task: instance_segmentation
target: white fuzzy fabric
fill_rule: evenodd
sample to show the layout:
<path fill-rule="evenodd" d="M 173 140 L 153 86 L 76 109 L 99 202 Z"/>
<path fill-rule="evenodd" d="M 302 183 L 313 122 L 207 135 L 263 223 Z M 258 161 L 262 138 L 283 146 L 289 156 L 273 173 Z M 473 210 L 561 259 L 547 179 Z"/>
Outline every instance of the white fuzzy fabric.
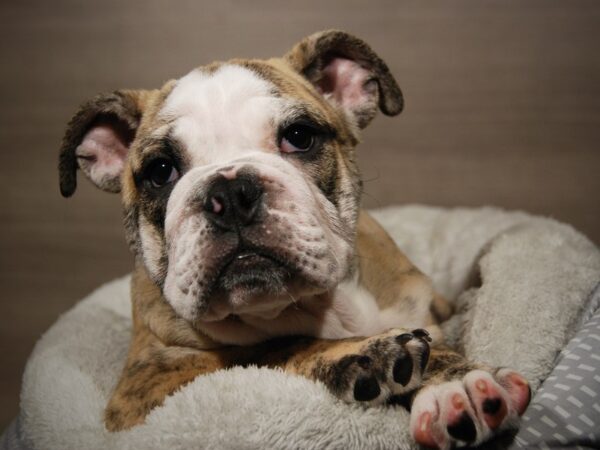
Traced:
<path fill-rule="evenodd" d="M 124 363 L 130 336 L 129 278 L 125 277 L 103 286 L 62 316 L 38 343 L 27 365 L 23 381 L 20 427 L 22 442 L 33 449 L 85 449 L 306 448 L 388 448 L 405 449 L 414 448 L 408 435 L 408 414 L 399 407 L 365 408 L 343 404 L 330 396 L 322 385 L 277 371 L 254 368 L 236 368 L 199 377 L 169 398 L 149 415 L 145 424 L 124 432 L 110 434 L 105 431 L 102 422 L 103 409 Z M 522 371 L 536 386 L 550 371 L 555 355 L 566 343 L 591 291 L 600 279 L 600 253 L 596 246 L 572 228 L 549 219 L 536 218 L 523 213 L 511 213 L 492 208 L 447 210 L 420 206 L 408 206 L 377 211 L 375 215 L 391 233 L 405 253 L 425 272 L 431 275 L 438 290 L 457 301 L 461 312 L 444 326 L 452 341 L 465 350 L 468 356 L 496 365 L 507 365 Z M 478 271 L 481 275 L 482 287 L 465 290 Z"/>

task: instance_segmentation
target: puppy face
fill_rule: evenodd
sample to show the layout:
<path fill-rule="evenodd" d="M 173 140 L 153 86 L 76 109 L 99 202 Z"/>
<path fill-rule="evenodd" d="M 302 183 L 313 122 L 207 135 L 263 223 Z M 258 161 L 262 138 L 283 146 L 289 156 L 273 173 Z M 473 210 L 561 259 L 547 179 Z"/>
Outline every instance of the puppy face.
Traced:
<path fill-rule="evenodd" d="M 360 196 L 360 182 L 354 154 L 358 131 L 372 119 L 378 106 L 389 115 L 401 111 L 401 95 L 385 66 L 363 42 L 341 32 L 326 32 L 308 37 L 282 59 L 259 61 L 237 60 L 199 68 L 156 91 L 122 91 L 87 103 L 69 125 L 61 159 L 61 186 L 66 196 L 74 190 L 74 164 L 104 190 L 122 191 L 126 227 L 131 247 L 176 313 L 191 322 L 216 321 L 235 313 L 274 318 L 291 303 L 332 289 L 353 271 L 355 229 Z"/>
<path fill-rule="evenodd" d="M 296 298 L 330 289 L 348 274 L 353 254 L 353 239 L 360 189 L 352 148 L 354 138 L 348 125 L 322 98 L 310 95 L 307 86 L 290 76 L 284 76 L 271 64 L 258 63 L 230 63 L 195 70 L 178 80 L 166 96 L 147 132 L 137 140 L 130 158 L 127 209 L 132 220 L 130 232 L 138 243 L 136 247 L 154 281 L 163 287 L 164 296 L 181 316 L 189 320 L 219 320 L 233 313 L 274 315 Z"/>

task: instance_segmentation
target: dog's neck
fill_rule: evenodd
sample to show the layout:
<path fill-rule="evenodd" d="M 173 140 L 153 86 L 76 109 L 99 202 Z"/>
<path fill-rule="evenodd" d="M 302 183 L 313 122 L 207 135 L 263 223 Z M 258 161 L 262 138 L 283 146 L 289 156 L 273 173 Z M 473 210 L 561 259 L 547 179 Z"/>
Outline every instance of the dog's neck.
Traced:
<path fill-rule="evenodd" d="M 268 317 L 246 314 L 226 316 L 223 320 L 193 324 L 179 317 L 163 296 L 159 287 L 152 281 L 143 265 L 138 262 L 132 278 L 132 295 L 134 314 L 134 327 L 147 329 L 164 345 L 174 345 L 200 349 L 207 349 L 227 345 L 250 345 L 283 335 L 305 335 L 333 339 L 376 334 L 397 323 L 401 318 L 399 314 L 391 309 L 381 310 L 374 298 L 359 281 L 359 275 L 356 271 L 352 278 L 341 283 L 332 291 L 297 299 L 278 313 L 275 317 Z"/>

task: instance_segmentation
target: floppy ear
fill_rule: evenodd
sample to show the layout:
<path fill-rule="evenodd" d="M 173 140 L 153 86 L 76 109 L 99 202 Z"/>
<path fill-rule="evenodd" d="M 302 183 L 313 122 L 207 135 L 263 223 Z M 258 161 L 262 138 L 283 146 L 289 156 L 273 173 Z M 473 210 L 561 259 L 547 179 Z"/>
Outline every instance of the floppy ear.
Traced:
<path fill-rule="evenodd" d="M 98 188 L 109 192 L 121 192 L 121 176 L 130 146 L 135 136 L 143 111 L 143 103 L 145 91 L 128 91 L 124 90 L 97 96 L 83 104 L 68 124 L 60 152 L 59 163 L 60 188 L 63 196 L 68 197 L 74 193 L 77 185 L 76 172 L 79 167 Z"/>
<path fill-rule="evenodd" d="M 399 114 L 403 108 L 403 99 L 401 91 L 385 63 L 365 42 L 347 33 L 335 29 L 312 34 L 293 47 L 284 57 L 291 66 L 309 80 L 326 99 L 335 105 L 341 107 L 354 118 L 360 128 L 366 127 L 374 117 L 378 108 L 385 114 L 391 116 Z"/>

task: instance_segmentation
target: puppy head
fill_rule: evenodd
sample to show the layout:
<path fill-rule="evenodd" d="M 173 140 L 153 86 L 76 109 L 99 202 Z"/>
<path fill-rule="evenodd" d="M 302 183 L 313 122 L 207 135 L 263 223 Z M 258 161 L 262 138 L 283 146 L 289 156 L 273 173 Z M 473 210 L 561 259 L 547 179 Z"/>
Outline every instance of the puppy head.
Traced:
<path fill-rule="evenodd" d="M 378 109 L 391 116 L 402 110 L 402 95 L 386 65 L 364 42 L 341 31 L 326 31 L 304 39 L 282 58 L 265 61 L 237 60 L 201 67 L 155 91 L 121 91 L 96 97 L 82 106 L 68 126 L 60 156 L 60 186 L 64 197 L 74 194 L 78 167 L 92 182 L 105 191 L 122 193 L 126 229 L 131 248 L 177 313 L 191 322 L 216 321 L 234 313 L 272 318 L 297 299 L 331 290 L 353 271 L 354 243 L 361 188 L 354 152 L 360 130 L 370 122 Z"/>

